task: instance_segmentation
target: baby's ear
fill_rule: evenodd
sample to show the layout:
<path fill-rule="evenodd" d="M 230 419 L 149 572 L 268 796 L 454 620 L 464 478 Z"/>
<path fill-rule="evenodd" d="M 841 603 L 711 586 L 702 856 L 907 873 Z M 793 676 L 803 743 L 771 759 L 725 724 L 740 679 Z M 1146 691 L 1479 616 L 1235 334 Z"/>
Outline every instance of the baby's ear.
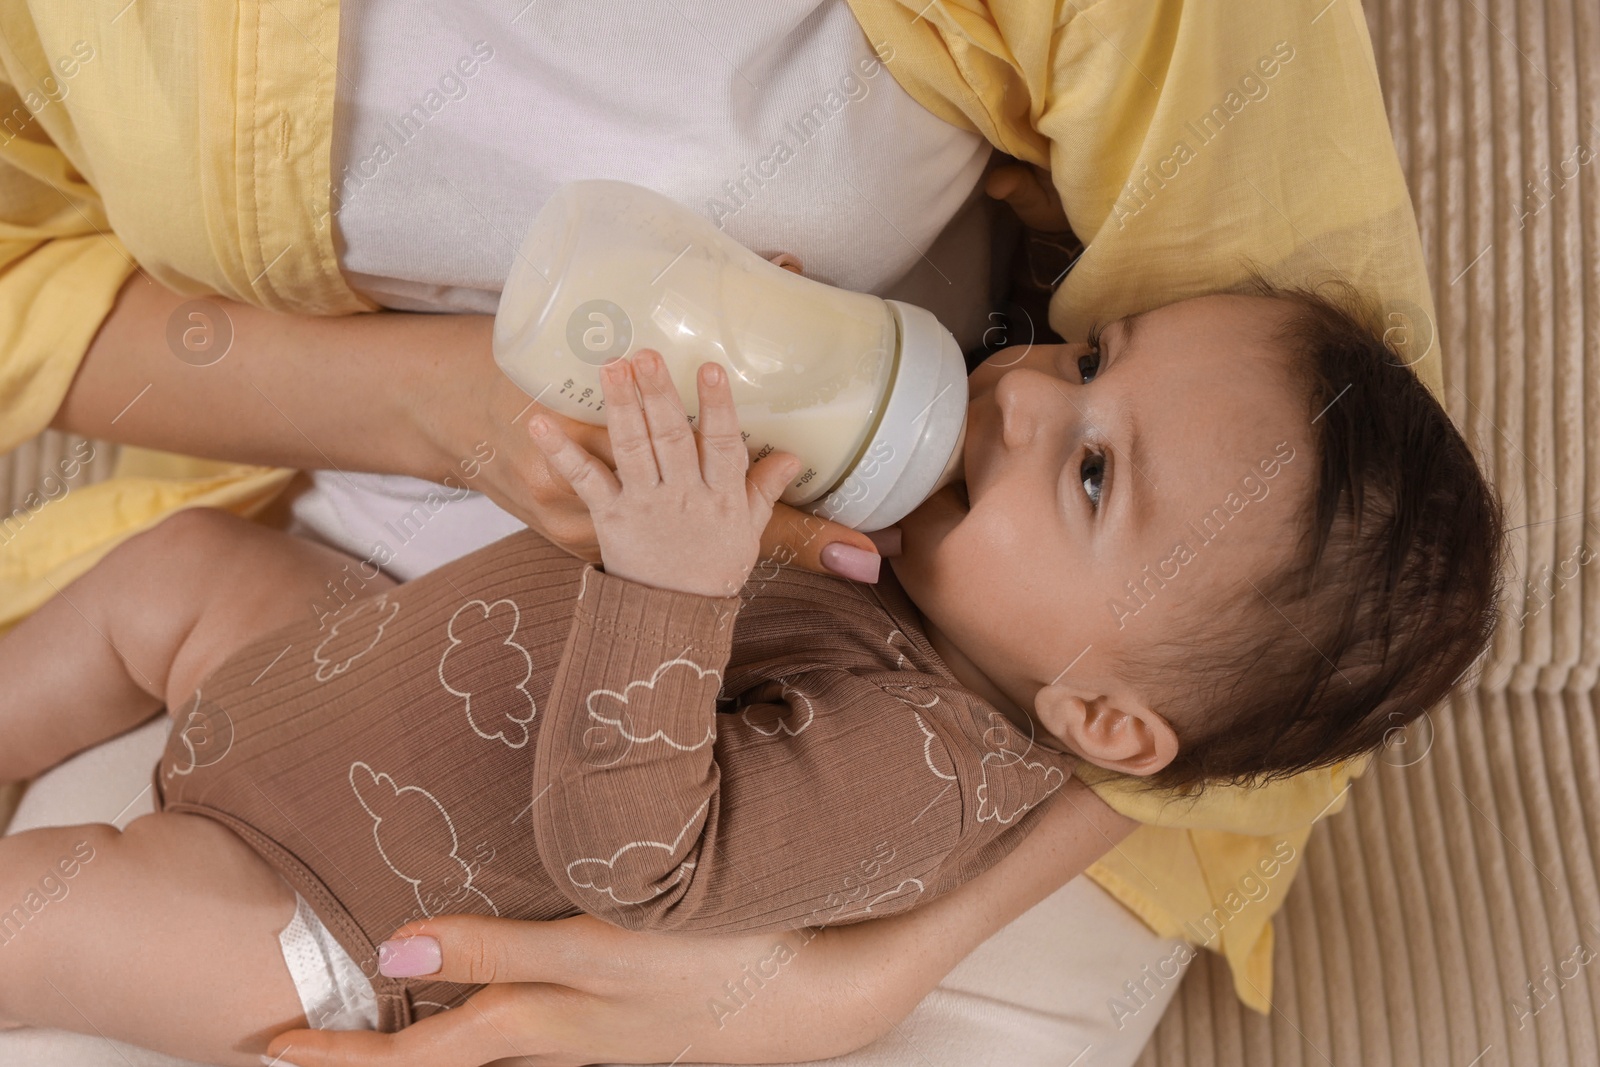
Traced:
<path fill-rule="evenodd" d="M 1041 724 L 1079 756 L 1102 768 L 1136 776 L 1150 776 L 1167 766 L 1177 754 L 1179 743 L 1174 729 L 1165 718 L 1128 693 L 1111 696 L 1077 691 L 1066 686 L 1051 684 L 1041 689 L 1035 699 L 1035 712 Z"/>

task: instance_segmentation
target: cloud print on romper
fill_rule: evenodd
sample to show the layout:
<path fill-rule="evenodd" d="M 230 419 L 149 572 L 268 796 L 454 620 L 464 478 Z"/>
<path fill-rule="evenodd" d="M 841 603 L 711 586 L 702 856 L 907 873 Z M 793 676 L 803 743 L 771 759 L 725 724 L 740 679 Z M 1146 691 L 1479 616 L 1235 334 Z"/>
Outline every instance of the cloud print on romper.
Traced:
<path fill-rule="evenodd" d="M 623 845 L 608 858 L 588 857 L 573 861 L 567 865 L 568 877 L 575 887 L 603 893 L 619 904 L 627 905 L 643 903 L 661 895 L 680 882 L 697 864 L 687 859 L 677 865 L 668 879 L 656 881 L 663 862 L 662 852 L 667 860 L 677 855 L 684 839 L 700 822 L 710 803 L 706 800 L 696 809 L 671 842 L 637 841 Z"/>
<path fill-rule="evenodd" d="M 717 679 L 720 687 L 721 671 L 703 668 L 692 660 L 680 657 L 666 661 L 656 668 L 649 679 L 629 681 L 622 692 L 602 688 L 591 691 L 585 704 L 592 719 L 616 727 L 630 742 L 643 743 L 659 740 L 674 748 L 692 752 L 715 739 L 715 721 L 706 721 L 704 727 L 692 721 L 684 727 L 689 733 L 676 737 L 649 724 L 650 696 L 663 679 L 673 683 L 682 682 L 692 685 L 699 680 L 709 677 Z M 693 680 L 682 677 L 688 672 L 693 672 Z"/>
<path fill-rule="evenodd" d="M 391 775 L 379 772 L 359 760 L 351 765 L 348 778 L 357 800 L 372 819 L 374 841 L 383 860 L 399 878 L 412 885 L 422 914 L 431 919 L 434 915 L 478 910 L 463 901 L 474 896 L 491 913 L 499 917 L 499 910 L 487 896 L 472 885 L 475 870 L 457 854 L 460 843 L 455 827 L 443 805 L 427 790 L 417 786 L 399 786 Z M 392 821 L 393 833 L 384 829 Z"/>
<path fill-rule="evenodd" d="M 857 920 L 863 917 L 884 914 L 909 907 L 906 902 L 920 895 L 926 889 L 921 879 L 904 879 L 894 887 L 874 896 L 857 906 L 847 906 L 840 910 L 824 913 L 828 923 L 838 923 Z"/>
<path fill-rule="evenodd" d="M 397 615 L 400 607 L 399 602 L 390 602 L 386 594 L 354 605 L 350 613 L 337 619 L 312 654 L 317 667 L 315 677 L 318 682 L 327 682 L 345 672 L 358 660 L 378 644 L 386 628 Z"/>
<path fill-rule="evenodd" d="M 983 778 L 976 791 L 978 806 L 977 818 L 980 822 L 994 820 L 1006 825 L 1036 805 L 1064 783 L 1064 773 L 1058 768 L 1035 761 L 1029 761 L 1017 753 L 1007 750 L 985 754 L 981 762 Z"/>
<path fill-rule="evenodd" d="M 804 732 L 815 721 L 815 708 L 809 696 L 780 679 L 780 699 L 786 703 L 753 703 L 746 706 L 741 713 L 741 718 L 754 732 L 767 737 L 785 736 L 794 737 Z"/>
<path fill-rule="evenodd" d="M 913 715 L 924 738 L 924 762 L 935 777 L 950 782 L 957 781 L 954 762 L 946 745 L 921 714 L 913 711 Z M 904 703 L 923 710 L 931 709 L 940 703 L 939 695 L 911 685 L 883 685 L 883 691 Z"/>
<path fill-rule="evenodd" d="M 520 621 L 520 611 L 514 602 L 504 599 L 490 603 L 480 600 L 467 601 L 452 617 L 446 627 L 449 642 L 438 667 L 439 680 L 446 690 L 464 701 L 466 716 L 475 733 L 486 740 L 497 740 L 516 750 L 526 746 L 530 736 L 529 725 L 537 715 L 536 701 L 526 687 L 534 671 L 530 652 L 515 640 Z"/>
<path fill-rule="evenodd" d="M 913 713 L 919 727 L 924 736 L 924 760 L 927 767 L 936 778 L 953 782 L 957 780 L 954 763 L 947 747 L 922 717 Z"/>

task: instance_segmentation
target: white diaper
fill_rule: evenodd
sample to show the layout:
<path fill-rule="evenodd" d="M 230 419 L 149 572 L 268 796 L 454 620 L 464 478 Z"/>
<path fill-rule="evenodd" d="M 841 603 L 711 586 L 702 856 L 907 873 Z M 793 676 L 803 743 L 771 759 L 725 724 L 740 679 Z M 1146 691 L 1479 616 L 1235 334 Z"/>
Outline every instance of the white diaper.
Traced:
<path fill-rule="evenodd" d="M 296 893 L 297 906 L 295 916 L 279 936 L 285 961 L 311 1028 L 329 1030 L 376 1030 L 378 1026 L 378 1008 L 372 984 L 347 952 L 328 931 L 306 901 Z"/>

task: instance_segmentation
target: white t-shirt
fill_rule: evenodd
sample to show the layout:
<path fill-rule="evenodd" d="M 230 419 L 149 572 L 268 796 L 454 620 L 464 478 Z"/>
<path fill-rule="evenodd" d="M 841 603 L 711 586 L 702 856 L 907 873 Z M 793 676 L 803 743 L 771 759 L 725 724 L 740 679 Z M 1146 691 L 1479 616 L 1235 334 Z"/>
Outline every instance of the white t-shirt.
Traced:
<path fill-rule="evenodd" d="M 900 88 L 887 68 L 894 54 L 869 42 L 843 0 L 769 0 L 761 4 L 682 0 L 659 4 L 525 0 L 424 5 L 391 0 L 343 0 L 333 147 L 332 210 L 340 265 L 353 286 L 384 306 L 403 310 L 493 313 L 517 248 L 539 207 L 560 184 L 582 178 L 616 178 L 655 188 L 715 220 L 733 239 L 765 255 L 788 251 L 802 259 L 807 276 L 855 290 L 886 293 L 914 271 L 937 273 L 950 307 L 929 306 L 949 323 L 988 298 L 988 262 L 957 256 L 934 269 L 923 255 L 973 193 L 990 153 L 987 141 L 934 117 Z M 394 556 L 387 569 L 405 579 L 516 530 L 521 525 L 476 492 L 430 509 L 425 523 L 414 518 L 438 487 L 409 478 L 319 472 L 294 509 L 304 528 L 362 558 Z"/>

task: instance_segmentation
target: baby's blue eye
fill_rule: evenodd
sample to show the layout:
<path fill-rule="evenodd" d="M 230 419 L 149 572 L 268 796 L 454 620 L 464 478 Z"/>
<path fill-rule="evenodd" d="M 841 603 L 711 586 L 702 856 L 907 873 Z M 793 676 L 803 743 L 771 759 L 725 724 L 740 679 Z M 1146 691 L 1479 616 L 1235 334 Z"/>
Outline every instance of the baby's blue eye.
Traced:
<path fill-rule="evenodd" d="M 1105 461 L 1102 455 L 1090 453 L 1080 464 L 1080 475 L 1085 492 L 1094 508 L 1098 509 L 1100 503 Z"/>

